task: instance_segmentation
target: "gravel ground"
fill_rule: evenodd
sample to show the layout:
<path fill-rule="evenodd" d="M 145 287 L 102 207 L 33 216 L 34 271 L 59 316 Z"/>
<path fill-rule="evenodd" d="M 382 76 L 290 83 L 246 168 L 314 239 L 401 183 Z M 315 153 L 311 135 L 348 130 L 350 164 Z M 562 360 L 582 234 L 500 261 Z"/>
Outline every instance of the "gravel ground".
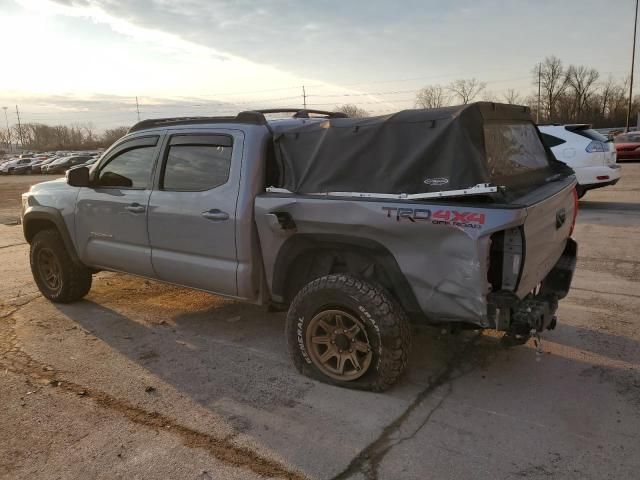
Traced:
<path fill-rule="evenodd" d="M 356 479 L 481 479 L 560 478 L 565 479 L 637 478 L 640 465 L 640 324 L 640 164 L 625 164 L 620 184 L 590 193 L 583 199 L 575 234 L 580 246 L 578 268 L 570 296 L 560 304 L 558 329 L 544 334 L 544 354 L 537 356 L 531 344 L 505 351 L 492 333 L 447 336 L 428 328 L 417 328 L 409 371 L 397 387 L 383 394 L 350 391 L 320 384 L 298 375 L 288 360 L 283 336 L 284 316 L 214 296 L 115 273 L 98 273 L 87 299 L 74 305 L 56 306 L 39 297 L 28 268 L 28 250 L 18 225 L 19 195 L 29 185 L 52 177 L 8 176 L 0 178 L 0 479 L 100 478 L 189 479 L 279 478 Z"/>

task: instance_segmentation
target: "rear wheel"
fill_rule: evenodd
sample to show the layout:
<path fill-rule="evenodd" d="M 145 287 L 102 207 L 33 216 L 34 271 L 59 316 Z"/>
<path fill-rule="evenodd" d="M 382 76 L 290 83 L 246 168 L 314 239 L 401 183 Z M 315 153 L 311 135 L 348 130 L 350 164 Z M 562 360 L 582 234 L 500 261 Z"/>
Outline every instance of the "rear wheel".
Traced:
<path fill-rule="evenodd" d="M 59 303 L 67 303 L 79 300 L 89 292 L 92 282 L 91 270 L 74 262 L 69 255 L 59 234 L 56 230 L 44 230 L 37 233 L 31 242 L 30 259 L 31 268 L 34 279 L 41 293 L 49 300 Z"/>
<path fill-rule="evenodd" d="M 577 187 L 576 185 L 576 191 L 578 199 L 580 199 L 584 197 L 587 191 L 584 187 L 578 185 Z"/>
<path fill-rule="evenodd" d="M 286 331 L 290 353 L 296 367 L 301 373 L 324 382 L 351 388 L 379 391 L 387 389 L 397 381 L 406 367 L 410 344 L 410 328 L 405 312 L 382 287 L 346 274 L 338 274 L 322 277 L 311 282 L 300 291 L 292 303 L 287 316 Z"/>

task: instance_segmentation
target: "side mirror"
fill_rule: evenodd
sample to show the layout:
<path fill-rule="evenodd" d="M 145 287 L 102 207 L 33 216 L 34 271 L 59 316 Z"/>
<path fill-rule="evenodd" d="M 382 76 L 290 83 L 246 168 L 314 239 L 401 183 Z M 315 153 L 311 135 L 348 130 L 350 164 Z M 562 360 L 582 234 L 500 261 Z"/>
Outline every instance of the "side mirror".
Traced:
<path fill-rule="evenodd" d="M 90 185 L 89 169 L 84 166 L 80 166 L 67 170 L 66 175 L 66 180 L 68 185 L 76 187 L 89 187 Z"/>

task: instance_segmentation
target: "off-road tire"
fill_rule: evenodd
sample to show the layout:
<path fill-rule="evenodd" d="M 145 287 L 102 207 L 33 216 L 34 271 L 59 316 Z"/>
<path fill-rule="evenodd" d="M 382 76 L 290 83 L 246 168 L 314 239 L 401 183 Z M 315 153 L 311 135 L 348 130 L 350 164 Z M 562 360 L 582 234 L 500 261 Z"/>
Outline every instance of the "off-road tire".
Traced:
<path fill-rule="evenodd" d="M 290 354 L 296 368 L 303 374 L 323 382 L 344 387 L 364 390 L 381 391 L 389 388 L 399 379 L 406 367 L 411 344 L 411 329 L 406 313 L 390 294 L 382 287 L 348 274 L 333 274 L 316 279 L 305 286 L 295 297 L 287 314 L 285 331 Z M 334 309 L 348 312 L 364 325 L 372 353 L 370 364 L 364 373 L 358 378 L 348 381 L 338 380 L 323 373 L 313 361 L 307 346 L 307 329 L 312 318 L 324 311 Z"/>
<path fill-rule="evenodd" d="M 70 303 L 81 299 L 90 291 L 92 283 L 92 274 L 88 268 L 74 263 L 69 255 L 57 230 L 49 229 L 38 232 L 31 241 L 30 254 L 30 261 L 31 269 L 35 282 L 43 296 L 56 303 Z M 59 265 L 59 287 L 51 288 L 43 277 L 38 262 L 44 249 L 51 253 Z"/>

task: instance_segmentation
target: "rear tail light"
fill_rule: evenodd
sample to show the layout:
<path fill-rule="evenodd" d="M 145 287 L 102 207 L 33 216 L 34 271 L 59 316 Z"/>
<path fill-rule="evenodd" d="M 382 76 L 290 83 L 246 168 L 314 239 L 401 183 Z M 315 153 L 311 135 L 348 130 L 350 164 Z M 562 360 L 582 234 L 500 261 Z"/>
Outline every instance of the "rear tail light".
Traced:
<path fill-rule="evenodd" d="M 574 188 L 572 192 L 573 196 L 574 204 L 574 208 L 572 222 L 569 234 L 570 237 L 573 233 L 575 225 L 578 212 L 579 204 L 578 194 L 576 188 Z"/>
<path fill-rule="evenodd" d="M 608 150 L 608 145 L 600 141 L 595 140 L 590 142 L 588 146 L 586 148 L 586 152 L 590 153 L 603 152 L 607 152 Z"/>

